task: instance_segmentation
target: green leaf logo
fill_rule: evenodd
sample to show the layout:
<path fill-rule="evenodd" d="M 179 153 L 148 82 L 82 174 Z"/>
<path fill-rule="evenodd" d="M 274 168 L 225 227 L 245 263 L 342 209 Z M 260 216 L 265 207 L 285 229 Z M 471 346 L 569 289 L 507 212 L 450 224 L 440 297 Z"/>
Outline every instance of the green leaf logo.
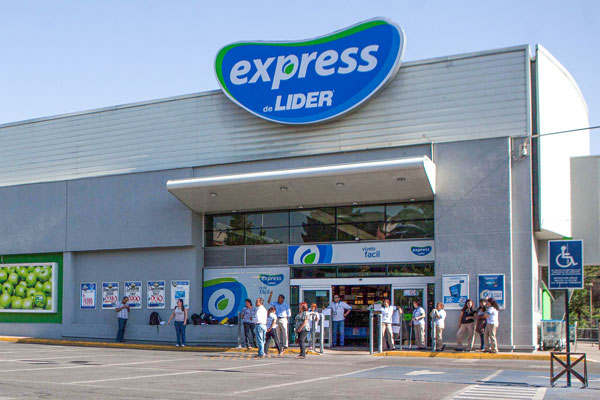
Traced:
<path fill-rule="evenodd" d="M 304 264 L 313 264 L 315 260 L 316 256 L 316 253 L 309 253 L 304 259 Z"/>
<path fill-rule="evenodd" d="M 288 66 L 286 66 L 284 70 L 285 74 L 291 74 L 294 68 L 294 64 L 293 63 L 289 63 L 291 64 L 288 64 Z"/>
<path fill-rule="evenodd" d="M 229 299 L 227 298 L 225 298 L 220 301 L 219 301 L 217 305 L 217 309 L 221 310 L 221 311 L 226 309 L 229 302 Z"/>

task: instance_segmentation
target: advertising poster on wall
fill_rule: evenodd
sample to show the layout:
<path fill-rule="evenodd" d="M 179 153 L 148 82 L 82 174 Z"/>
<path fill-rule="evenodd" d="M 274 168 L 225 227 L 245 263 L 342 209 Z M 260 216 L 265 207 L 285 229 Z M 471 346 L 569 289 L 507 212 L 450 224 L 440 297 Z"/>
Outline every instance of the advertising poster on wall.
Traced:
<path fill-rule="evenodd" d="M 96 283 L 86 282 L 88 283 L 81 283 L 81 297 L 80 308 L 84 310 L 92 310 L 96 308 Z"/>
<path fill-rule="evenodd" d="M 442 280 L 442 295 L 444 307 L 446 309 L 461 309 L 464 305 L 469 295 L 469 274 L 456 274 L 454 275 L 443 275 Z"/>
<path fill-rule="evenodd" d="M 479 274 L 478 277 L 478 293 L 479 299 L 486 299 L 491 297 L 497 302 L 501 309 L 505 309 L 505 274 Z"/>
<path fill-rule="evenodd" d="M 124 296 L 128 296 L 128 304 L 131 309 L 142 309 L 142 281 L 124 281 Z"/>
<path fill-rule="evenodd" d="M 147 309 L 165 309 L 165 280 L 161 280 L 157 281 L 147 281 Z"/>
<path fill-rule="evenodd" d="M 115 309 L 119 301 L 120 301 L 119 296 L 119 282 L 102 282 L 102 309 Z"/>
<path fill-rule="evenodd" d="M 189 308 L 190 283 L 189 280 L 171 280 L 171 309 L 175 308 L 178 299 L 183 299 L 184 305 L 187 308 Z"/>
<path fill-rule="evenodd" d="M 0 313 L 52 313 L 56 312 L 56 298 L 53 294 L 58 286 L 58 263 L 24 263 L 22 264 L 0 264 Z"/>
<path fill-rule="evenodd" d="M 257 298 L 262 297 L 266 302 L 272 290 L 274 294 L 273 298 L 277 300 L 278 294 L 283 294 L 289 304 L 289 268 L 241 268 L 219 269 L 204 269 L 203 296 L 203 312 L 209 313 L 219 321 L 236 317 L 238 312 L 244 307 L 246 298 L 251 299 L 254 305 Z"/>

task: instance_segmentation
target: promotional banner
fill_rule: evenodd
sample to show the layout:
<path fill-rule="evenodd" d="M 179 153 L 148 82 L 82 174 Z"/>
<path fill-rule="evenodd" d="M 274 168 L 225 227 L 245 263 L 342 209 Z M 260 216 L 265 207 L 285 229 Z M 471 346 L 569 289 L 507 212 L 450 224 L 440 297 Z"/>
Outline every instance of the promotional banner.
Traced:
<path fill-rule="evenodd" d="M 491 297 L 497 302 L 501 309 L 505 309 L 505 278 L 504 274 L 479 274 L 478 277 L 478 289 L 479 299 L 487 299 Z"/>
<path fill-rule="evenodd" d="M 288 265 L 334 264 L 392 263 L 403 262 L 419 263 L 417 262 L 434 262 L 434 240 L 421 240 L 419 241 L 402 241 L 355 243 L 325 244 L 309 245 L 294 245 L 288 246 Z"/>
<path fill-rule="evenodd" d="M 158 281 L 147 281 L 147 309 L 165 309 L 165 280 L 160 280 Z"/>
<path fill-rule="evenodd" d="M 23 263 L 21 264 L 0 264 L 0 283 L 1 287 L 0 302 L 0 313 L 52 313 L 56 312 L 56 298 L 53 294 L 58 286 L 58 263 Z"/>
<path fill-rule="evenodd" d="M 204 269 L 203 296 L 203 311 L 208 313 L 220 321 L 233 318 L 245 305 L 245 299 L 249 299 L 254 303 L 258 297 L 262 297 L 266 302 L 271 291 L 273 291 L 273 297 L 272 301 L 276 301 L 279 294 L 283 294 L 289 305 L 289 267 L 267 268 L 261 268 Z"/>
<path fill-rule="evenodd" d="M 442 295 L 444 307 L 446 309 L 461 309 L 464 305 L 469 295 L 469 274 L 457 274 L 455 275 L 442 275 Z"/>
<path fill-rule="evenodd" d="M 81 296 L 80 309 L 91 310 L 96 308 L 96 283 L 81 283 Z"/>
<path fill-rule="evenodd" d="M 102 309 L 115 309 L 120 302 L 119 291 L 119 282 L 102 282 Z"/>
<path fill-rule="evenodd" d="M 178 281 L 172 280 L 171 283 L 171 309 L 174 309 L 177 304 L 177 300 L 181 298 L 184 303 L 184 307 L 189 308 L 190 280 L 182 280 Z"/>
<path fill-rule="evenodd" d="M 265 42 L 255 41 L 232 43 L 222 48 L 216 56 L 215 69 L 219 85 L 229 99 L 252 114 L 267 120 L 287 124 L 309 124 L 329 120 L 352 110 L 366 101 L 391 80 L 399 70 L 405 42 L 403 31 L 395 23 L 379 18 L 366 21 L 319 38 L 289 42 Z"/>
<path fill-rule="evenodd" d="M 548 242 L 548 271 L 549 289 L 583 289 L 584 285 L 584 281 L 583 240 L 557 240 Z"/>
<path fill-rule="evenodd" d="M 128 304 L 131 309 L 142 309 L 142 281 L 124 281 L 124 296 L 128 296 Z"/>

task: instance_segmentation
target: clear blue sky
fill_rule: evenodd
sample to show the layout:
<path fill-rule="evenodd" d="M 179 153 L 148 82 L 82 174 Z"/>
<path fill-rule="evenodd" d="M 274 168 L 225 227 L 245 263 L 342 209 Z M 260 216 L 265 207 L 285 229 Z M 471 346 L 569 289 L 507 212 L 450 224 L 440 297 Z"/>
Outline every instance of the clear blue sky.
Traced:
<path fill-rule="evenodd" d="M 3 56 L 0 65 L 0 124 L 10 122 L 119 104 L 217 89 L 213 68 L 214 55 L 226 43 L 242 40 L 296 40 L 319 36 L 372 17 L 383 16 L 399 24 L 406 32 L 407 42 L 404 60 L 408 61 L 525 44 L 542 44 L 567 68 L 577 81 L 587 101 L 590 112 L 590 125 L 600 125 L 600 0 L 562 1 L 553 0 L 457 1 L 398 0 L 304 0 L 295 2 L 203 0 L 191 1 L 122 1 L 102 0 L 52 1 L 0 0 L 0 47 Z M 593 154 L 600 154 L 600 129 L 591 132 Z"/>

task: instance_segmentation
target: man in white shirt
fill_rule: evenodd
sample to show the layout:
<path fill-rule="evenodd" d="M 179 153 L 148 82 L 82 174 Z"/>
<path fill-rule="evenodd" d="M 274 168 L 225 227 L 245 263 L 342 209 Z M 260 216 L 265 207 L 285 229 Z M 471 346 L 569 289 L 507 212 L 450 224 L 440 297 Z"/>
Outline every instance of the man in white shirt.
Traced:
<path fill-rule="evenodd" d="M 128 299 L 127 295 L 123 298 L 121 303 L 116 309 L 118 320 L 118 331 L 116 339 L 116 342 L 125 342 L 124 337 L 125 330 L 128 319 L 128 314 L 131 308 L 127 305 Z"/>
<path fill-rule="evenodd" d="M 446 313 L 443 303 L 439 302 L 436 307 L 431 313 L 431 315 L 434 321 L 435 327 L 435 333 L 436 351 L 440 352 L 444 350 L 445 347 L 443 343 L 443 333 L 445 326 Z"/>
<path fill-rule="evenodd" d="M 332 342 L 331 347 L 335 346 L 337 342 L 338 335 L 339 333 L 339 346 L 342 347 L 344 346 L 344 322 L 345 318 L 351 311 L 352 307 L 340 300 L 339 295 L 334 295 L 334 302 L 330 304 L 327 308 L 332 309 L 332 325 L 333 333 Z"/>
<path fill-rule="evenodd" d="M 416 339 L 418 349 L 425 349 L 425 316 L 426 318 L 425 312 L 421 304 L 420 300 L 415 300 L 413 303 L 414 308 L 413 312 L 413 316 L 411 322 L 412 327 L 414 328 Z"/>
<path fill-rule="evenodd" d="M 257 298 L 256 303 L 256 318 L 255 335 L 258 349 L 258 353 L 257 357 L 260 358 L 264 357 L 264 350 L 265 338 L 267 327 L 267 311 L 263 305 L 264 301 L 262 298 Z"/>
<path fill-rule="evenodd" d="M 392 318 L 394 313 L 397 309 L 397 307 L 390 304 L 390 299 L 383 299 L 383 305 L 381 309 L 381 313 L 383 328 L 383 336 L 388 350 L 395 350 L 393 324 Z"/>
<path fill-rule="evenodd" d="M 267 303 L 271 306 L 275 307 L 276 311 L 277 321 L 277 329 L 276 329 L 280 342 L 284 349 L 289 347 L 288 338 L 288 320 L 291 316 L 291 310 L 289 306 L 285 301 L 285 296 L 281 294 L 278 297 L 278 302 L 271 302 L 273 294 L 271 290 Z"/>

